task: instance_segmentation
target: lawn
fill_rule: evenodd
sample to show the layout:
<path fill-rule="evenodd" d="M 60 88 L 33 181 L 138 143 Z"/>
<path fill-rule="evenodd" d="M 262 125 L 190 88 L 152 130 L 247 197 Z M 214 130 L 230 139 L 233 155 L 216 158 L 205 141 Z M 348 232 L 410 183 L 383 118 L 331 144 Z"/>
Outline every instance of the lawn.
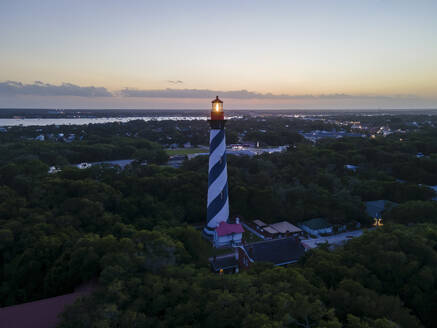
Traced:
<path fill-rule="evenodd" d="M 208 149 L 198 148 L 179 148 L 175 149 L 167 149 L 165 150 L 169 156 L 176 155 L 184 155 L 198 153 L 208 153 Z"/>

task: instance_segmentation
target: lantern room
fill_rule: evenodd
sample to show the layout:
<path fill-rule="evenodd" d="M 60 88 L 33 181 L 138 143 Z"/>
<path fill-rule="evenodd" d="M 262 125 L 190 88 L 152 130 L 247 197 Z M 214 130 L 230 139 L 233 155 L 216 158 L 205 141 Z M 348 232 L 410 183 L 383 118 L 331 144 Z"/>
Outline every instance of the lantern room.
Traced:
<path fill-rule="evenodd" d="M 218 97 L 217 95 L 216 98 L 212 101 L 211 120 L 224 120 L 223 103 Z"/>

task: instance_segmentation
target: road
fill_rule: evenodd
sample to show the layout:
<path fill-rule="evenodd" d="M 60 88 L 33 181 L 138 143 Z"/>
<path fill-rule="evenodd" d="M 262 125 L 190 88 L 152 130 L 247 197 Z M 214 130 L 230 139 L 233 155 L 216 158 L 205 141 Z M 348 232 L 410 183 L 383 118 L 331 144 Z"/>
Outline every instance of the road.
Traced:
<path fill-rule="evenodd" d="M 338 234 L 329 236 L 316 238 L 312 239 L 302 240 L 302 244 L 303 244 L 305 248 L 310 248 L 308 249 L 316 248 L 319 244 L 323 244 L 327 242 L 331 245 L 339 245 L 344 243 L 353 238 L 361 236 L 363 234 L 363 230 L 354 230 L 356 231 L 351 231 Z"/>

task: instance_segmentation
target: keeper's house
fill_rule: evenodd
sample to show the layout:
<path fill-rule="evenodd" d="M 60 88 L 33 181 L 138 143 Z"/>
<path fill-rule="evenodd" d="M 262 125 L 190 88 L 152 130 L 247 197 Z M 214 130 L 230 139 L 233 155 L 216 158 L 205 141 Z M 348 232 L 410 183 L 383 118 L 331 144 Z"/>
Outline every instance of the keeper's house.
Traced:
<path fill-rule="evenodd" d="M 303 230 L 313 235 L 326 234 L 332 233 L 333 231 L 333 226 L 326 221 L 325 219 L 321 218 L 315 218 L 302 222 L 300 226 Z"/>
<path fill-rule="evenodd" d="M 238 219 L 237 219 L 236 223 L 232 224 L 224 221 L 220 222 L 217 228 L 214 230 L 213 243 L 215 247 L 234 246 L 240 245 L 242 242 L 242 237 L 244 230 Z"/>

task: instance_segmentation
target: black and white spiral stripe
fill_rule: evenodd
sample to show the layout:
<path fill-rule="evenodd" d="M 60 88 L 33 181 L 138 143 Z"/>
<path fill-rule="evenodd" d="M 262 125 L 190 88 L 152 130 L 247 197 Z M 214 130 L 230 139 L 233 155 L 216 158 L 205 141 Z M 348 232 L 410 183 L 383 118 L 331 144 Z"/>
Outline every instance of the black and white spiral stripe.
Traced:
<path fill-rule="evenodd" d="M 227 221 L 229 214 L 228 186 L 227 179 L 226 149 L 225 134 L 223 129 L 212 129 L 210 133 L 210 145 L 209 168 L 208 184 L 207 217 L 207 228 L 214 229 L 223 221 Z"/>

